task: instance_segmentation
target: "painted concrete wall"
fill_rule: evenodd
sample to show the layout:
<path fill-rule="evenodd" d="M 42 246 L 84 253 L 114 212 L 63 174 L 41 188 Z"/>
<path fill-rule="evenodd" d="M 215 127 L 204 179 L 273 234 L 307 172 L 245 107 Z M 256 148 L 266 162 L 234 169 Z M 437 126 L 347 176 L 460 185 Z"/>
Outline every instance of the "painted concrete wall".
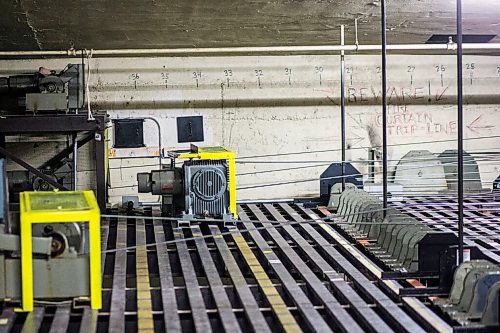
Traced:
<path fill-rule="evenodd" d="M 91 59 L 90 98 L 93 110 L 105 110 L 114 118 L 153 116 L 161 122 L 164 146 L 173 148 L 188 147 L 177 143 L 176 116 L 203 115 L 205 124 L 205 145 L 225 145 L 237 152 L 238 199 L 276 198 L 313 195 L 319 192 L 318 176 L 330 162 L 340 160 L 340 60 L 338 56 L 251 56 L 245 57 L 143 58 Z M 411 149 L 427 149 L 435 153 L 456 147 L 456 86 L 455 56 L 398 56 L 389 56 L 389 156 L 392 166 Z M 367 148 L 381 145 L 380 69 L 379 56 L 347 56 L 346 78 L 348 159 L 356 161 L 359 169 L 366 173 Z M 464 61 L 465 121 L 465 149 L 472 152 L 498 150 L 500 146 L 499 136 L 500 100 L 498 89 L 500 82 L 500 59 L 495 57 L 467 56 Z M 111 202 L 119 201 L 121 195 L 136 193 L 136 173 L 153 169 L 158 161 L 152 158 L 117 158 L 130 155 L 130 151 L 115 151 L 115 158 L 110 158 L 111 178 Z M 0 61 L 0 76 L 28 72 L 40 67 L 61 68 L 72 60 Z M 488 186 L 499 173 L 495 161 L 479 161 L 484 186 Z M 152 122 L 145 122 L 145 143 L 151 147 L 157 147 L 157 130 Z M 88 157 L 82 156 L 79 160 L 88 164 Z M 134 155 L 140 156 L 143 152 L 135 150 Z M 82 182 L 88 175 L 81 174 Z M 82 150 L 81 155 L 90 154 Z"/>

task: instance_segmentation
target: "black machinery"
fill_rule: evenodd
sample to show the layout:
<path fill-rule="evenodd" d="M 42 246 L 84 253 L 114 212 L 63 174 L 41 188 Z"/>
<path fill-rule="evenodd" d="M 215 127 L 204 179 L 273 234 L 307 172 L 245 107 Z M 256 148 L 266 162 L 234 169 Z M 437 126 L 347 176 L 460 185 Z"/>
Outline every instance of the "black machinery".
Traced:
<path fill-rule="evenodd" d="M 447 298 L 437 298 L 433 300 L 433 304 L 439 307 L 442 312 L 452 320 L 457 322 L 464 327 L 463 331 L 485 332 L 498 331 L 500 323 L 500 266 L 487 260 L 473 260 L 462 263 L 455 271 L 453 279 L 453 285 Z"/>
<path fill-rule="evenodd" d="M 344 175 L 342 175 L 342 163 L 332 163 L 320 176 L 320 201 L 324 206 L 328 203 L 332 193 L 332 190 L 337 192 L 336 190 L 340 189 L 340 193 L 343 188 L 334 186 L 336 184 L 342 184 L 342 180 L 345 179 L 345 184 L 351 184 L 360 189 L 362 189 L 364 184 L 363 181 L 363 175 L 350 163 L 344 163 Z"/>
<path fill-rule="evenodd" d="M 52 158 L 35 168 L 40 171 L 44 176 L 51 179 L 52 183 L 56 183 L 69 188 L 73 187 L 73 182 L 72 175 L 74 168 L 74 161 L 68 156 L 73 153 L 73 147 L 69 146 L 67 148 L 60 152 Z M 51 191 L 55 189 L 55 187 L 45 179 L 34 173 L 28 170 L 10 170 L 12 171 L 7 171 L 8 189 L 11 202 L 19 202 L 19 193 L 25 191 Z M 87 137 L 77 142 L 79 148 L 80 147 L 90 141 L 91 136 L 87 136 Z"/>
<path fill-rule="evenodd" d="M 15 75 L 7 77 L 0 77 L 0 113 L 4 112 L 8 116 L 27 113 L 32 113 L 37 115 L 46 114 L 69 114 L 74 113 L 84 105 L 84 67 L 80 64 L 69 64 L 60 72 L 40 67 L 36 73 Z M 40 174 L 35 174 L 27 170 L 13 170 L 7 172 L 10 197 L 12 202 L 18 202 L 19 193 L 23 191 L 49 191 L 55 188 L 52 184 L 56 183 L 67 188 L 73 187 L 72 180 L 70 176 L 74 168 L 73 162 L 67 157 L 74 152 L 68 143 L 68 148 L 36 168 L 46 177 L 40 177 Z M 93 139 L 92 135 L 78 142 L 79 147 Z M 50 178 L 51 182 L 46 179 Z"/>
<path fill-rule="evenodd" d="M 455 233 L 435 229 L 393 207 L 384 210 L 381 200 L 351 185 L 339 195 L 335 221 L 340 222 L 335 228 L 356 243 L 374 260 L 384 267 L 381 278 L 387 280 L 411 281 L 408 279 L 417 279 L 424 284 L 417 288 L 401 288 L 398 293 L 402 296 L 417 296 L 450 295 L 446 298 L 434 298 L 433 303 L 441 309 L 444 314 L 464 327 L 463 331 L 489 332 L 498 328 L 500 317 L 499 313 L 500 287 L 500 267 L 486 258 L 477 247 L 470 246 L 466 248 L 472 261 L 466 262 L 457 268 L 457 248 L 458 240 Z"/>
<path fill-rule="evenodd" d="M 54 70 L 49 70 L 43 67 L 39 68 L 38 73 L 15 75 L 7 77 L 0 77 L 0 110 L 8 110 L 8 114 L 27 112 L 33 113 L 46 112 L 70 113 L 82 107 L 84 103 L 83 65 L 79 64 L 68 64 L 65 69 L 58 73 Z"/>
<path fill-rule="evenodd" d="M 500 176 L 496 178 L 493 184 L 493 190 L 496 191 L 500 190 Z"/>
<path fill-rule="evenodd" d="M 347 236 L 351 237 L 356 241 L 367 241 L 363 248 L 390 269 L 405 274 L 425 276 L 439 275 L 441 270 L 446 266 L 445 257 L 449 248 L 458 245 L 457 237 L 451 232 L 436 231 L 424 224 L 394 208 L 384 211 L 381 200 L 356 187 L 348 188 L 340 195 L 337 213 L 339 217 L 346 224 L 341 224 L 339 229 L 345 232 Z"/>

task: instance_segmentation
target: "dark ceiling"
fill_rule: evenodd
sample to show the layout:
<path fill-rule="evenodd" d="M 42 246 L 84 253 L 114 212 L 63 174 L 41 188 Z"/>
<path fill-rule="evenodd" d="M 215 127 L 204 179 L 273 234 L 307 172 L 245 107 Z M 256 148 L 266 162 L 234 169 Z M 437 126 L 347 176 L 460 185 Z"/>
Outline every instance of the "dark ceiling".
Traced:
<path fill-rule="evenodd" d="M 73 42 L 76 48 L 89 48 L 100 49 L 241 46 L 310 45 L 337 44 L 339 40 L 339 24 L 347 24 L 347 44 L 354 43 L 354 19 L 359 18 L 359 38 L 361 44 L 378 44 L 380 40 L 380 5 L 378 0 L 171 0 L 81 0 L 77 1 L 59 0 L 0 0 L 0 50 L 67 50 Z M 455 0 L 388 0 L 388 43 L 424 43 L 432 34 L 453 34 L 455 30 Z M 479 1 L 473 0 L 463 0 L 464 12 L 464 33 L 500 35 L 500 0 Z"/>

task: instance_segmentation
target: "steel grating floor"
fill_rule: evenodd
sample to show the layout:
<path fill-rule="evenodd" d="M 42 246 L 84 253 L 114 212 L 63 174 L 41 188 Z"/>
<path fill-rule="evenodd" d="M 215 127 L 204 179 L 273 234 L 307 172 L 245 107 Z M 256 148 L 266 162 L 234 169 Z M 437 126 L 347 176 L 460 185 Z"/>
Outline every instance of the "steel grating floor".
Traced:
<path fill-rule="evenodd" d="M 464 241 L 465 245 L 477 246 L 481 251 L 493 261 L 500 264 L 500 202 L 496 202 L 491 194 L 486 194 L 482 197 L 465 198 L 464 203 Z M 392 205 L 398 208 L 404 212 L 429 225 L 431 228 L 442 231 L 451 231 L 458 234 L 458 228 L 457 197 L 443 196 L 441 197 L 417 197 L 405 198 L 405 200 L 392 202 Z"/>
<path fill-rule="evenodd" d="M 405 281 L 381 280 L 381 269 L 332 227 L 319 218 L 324 216 L 325 211 L 307 209 L 298 204 L 247 204 L 238 206 L 240 218 L 245 221 L 230 229 L 214 224 L 194 224 L 189 228 L 177 228 L 175 221 L 164 221 L 139 216 L 134 219 L 117 218 L 102 221 L 102 247 L 110 251 L 102 255 L 103 285 L 103 309 L 97 313 L 84 306 L 75 308 L 68 305 L 38 307 L 30 314 L 14 313 L 12 308 L 4 307 L 0 316 L 0 332 L 179 332 L 300 332 L 343 332 L 452 332 L 452 327 L 418 298 L 398 295 L 400 287 L 408 287 Z M 428 221 L 437 228 L 450 226 L 428 217 Z M 112 251 L 129 246 L 127 251 Z"/>

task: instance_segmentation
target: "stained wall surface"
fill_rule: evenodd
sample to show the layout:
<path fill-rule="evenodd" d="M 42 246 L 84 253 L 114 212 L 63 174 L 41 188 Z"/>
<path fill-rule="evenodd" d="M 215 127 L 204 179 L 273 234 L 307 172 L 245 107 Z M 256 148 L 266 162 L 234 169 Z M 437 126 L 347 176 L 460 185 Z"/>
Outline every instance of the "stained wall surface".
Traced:
<path fill-rule="evenodd" d="M 116 58 L 90 59 L 90 98 L 92 109 L 108 112 L 112 118 L 152 116 L 160 122 L 162 130 L 162 145 L 167 148 L 184 148 L 189 144 L 177 144 L 176 116 L 203 115 L 205 127 L 205 145 L 224 145 L 234 150 L 238 157 L 237 171 L 238 199 L 280 198 L 314 195 L 319 191 L 318 175 L 332 162 L 340 160 L 340 56 L 245 56 L 239 57 Z M 452 56 L 415 56 L 393 55 L 388 58 L 389 134 L 389 162 L 392 167 L 411 149 L 427 149 L 436 154 L 456 147 L 457 126 L 456 119 L 456 58 Z M 347 160 L 353 160 L 360 171 L 367 172 L 368 148 L 381 146 L 381 85 L 380 56 L 346 56 Z M 470 152 L 498 151 L 500 147 L 499 108 L 500 61 L 498 57 L 466 56 L 464 60 L 465 126 L 465 149 Z M 158 151 L 158 133 L 153 122 L 145 121 L 145 142 L 149 149 L 110 150 L 110 193 L 112 202 L 119 202 L 121 195 L 136 195 L 136 173 L 156 168 L 157 159 L 139 157 Z M 0 76 L 31 72 L 42 66 L 61 70 L 68 62 L 81 62 L 81 59 L 0 61 Z M 488 187 L 499 174 L 495 161 L 479 158 L 483 186 Z M 79 152 L 80 167 L 79 182 L 86 185 L 92 175 L 89 150 Z M 28 149 L 22 153 L 26 159 L 37 160 L 45 157 Z M 27 138 L 13 137 L 9 141 L 22 141 Z M 36 138 L 40 145 L 48 139 Z"/>
<path fill-rule="evenodd" d="M 354 20 L 358 19 L 358 33 L 360 44 L 380 44 L 380 1 L 330 0 L 231 0 L 163 0 L 145 1 L 141 0 L 113 1 L 93 0 L 77 1 L 55 0 L 0 0 L 0 50 L 67 50 L 73 45 L 77 48 L 99 49 L 110 48 L 163 48 L 196 47 L 296 45 L 338 45 L 340 41 L 340 24 L 346 25 L 346 43 L 354 45 L 355 37 Z M 387 34 L 390 43 L 424 43 L 434 34 L 454 35 L 456 28 L 456 2 L 451 0 L 387 0 Z M 500 32 L 498 13 L 500 9 L 500 1 L 485 1 L 463 0 L 464 34 L 491 34 L 497 43 Z"/>

